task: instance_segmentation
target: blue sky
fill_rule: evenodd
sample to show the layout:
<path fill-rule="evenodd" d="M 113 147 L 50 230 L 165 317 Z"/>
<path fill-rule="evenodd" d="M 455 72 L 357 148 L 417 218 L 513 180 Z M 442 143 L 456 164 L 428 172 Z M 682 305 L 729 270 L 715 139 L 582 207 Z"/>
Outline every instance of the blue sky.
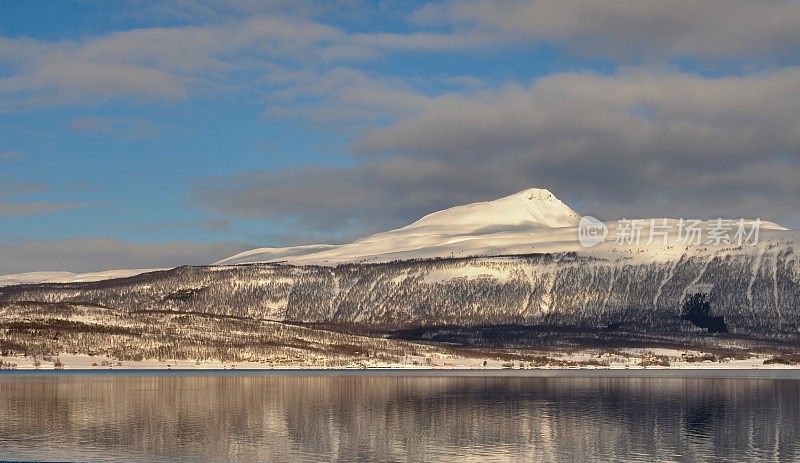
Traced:
<path fill-rule="evenodd" d="M 108 268 L 153 267 L 211 262 L 248 247 L 342 241 L 409 222 L 426 213 L 452 205 L 502 196 L 530 186 L 546 187 L 580 212 L 607 218 L 626 216 L 759 217 L 799 227 L 800 169 L 800 9 L 798 2 L 605 0 L 477 2 L 237 2 L 188 0 L 171 2 L 7 1 L 0 6 L 0 273 L 46 270 L 90 271 Z"/>

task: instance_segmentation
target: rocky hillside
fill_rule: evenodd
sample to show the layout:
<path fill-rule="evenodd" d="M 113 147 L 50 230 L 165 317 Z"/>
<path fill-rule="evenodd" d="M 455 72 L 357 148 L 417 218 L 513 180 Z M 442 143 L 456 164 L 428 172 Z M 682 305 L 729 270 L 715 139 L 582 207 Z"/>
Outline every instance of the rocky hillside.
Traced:
<path fill-rule="evenodd" d="M 800 266 L 794 246 L 765 246 L 756 250 L 728 249 L 689 253 L 671 261 L 643 263 L 634 257 L 599 258 L 567 253 L 498 257 L 437 259 L 370 264 L 346 264 L 333 267 L 260 264 L 229 266 L 184 267 L 119 279 L 87 283 L 23 285 L 0 288 L 0 304 L 17 301 L 64 302 L 90 304 L 125 312 L 148 311 L 192 312 L 271 320 L 348 325 L 383 330 L 446 325 L 469 326 L 502 324 L 551 325 L 671 333 L 683 333 L 709 329 L 703 320 L 717 320 L 727 332 L 769 336 L 797 334 L 800 329 Z"/>

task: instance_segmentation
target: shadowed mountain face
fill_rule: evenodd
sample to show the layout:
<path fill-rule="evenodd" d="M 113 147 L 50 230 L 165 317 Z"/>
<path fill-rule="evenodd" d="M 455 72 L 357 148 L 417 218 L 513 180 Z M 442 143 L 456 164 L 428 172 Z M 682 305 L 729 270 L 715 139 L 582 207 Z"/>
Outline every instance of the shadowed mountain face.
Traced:
<path fill-rule="evenodd" d="M 357 326 L 385 330 L 444 325 L 467 326 L 505 324 L 572 326 L 666 333 L 691 333 L 709 329 L 686 315 L 686 304 L 695 294 L 703 294 L 705 316 L 717 320 L 732 334 L 795 335 L 800 327 L 800 267 L 792 247 L 776 247 L 756 255 L 735 250 L 683 257 L 671 262 L 632 263 L 623 258 L 613 261 L 579 256 L 573 253 L 485 258 L 443 259 L 375 264 L 355 264 L 326 267 L 266 264 L 220 267 L 185 267 L 128 278 L 90 283 L 32 285 L 0 288 L 0 314 L 13 301 L 64 302 L 92 304 L 125 312 L 156 310 L 205 313 L 248 318 Z"/>

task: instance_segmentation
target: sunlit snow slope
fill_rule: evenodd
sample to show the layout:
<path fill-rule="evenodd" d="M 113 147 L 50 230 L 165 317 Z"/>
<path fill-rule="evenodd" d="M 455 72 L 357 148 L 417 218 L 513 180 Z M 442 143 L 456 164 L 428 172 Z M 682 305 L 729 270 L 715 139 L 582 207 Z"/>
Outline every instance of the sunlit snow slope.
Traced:
<path fill-rule="evenodd" d="M 264 262 L 283 262 L 297 264 L 333 265 L 350 262 L 383 262 L 402 259 L 447 257 L 487 256 L 574 251 L 596 255 L 608 253 L 626 253 L 633 257 L 650 260 L 667 260 L 678 257 L 689 249 L 685 246 L 664 246 L 662 236 L 649 240 L 649 228 L 645 226 L 637 243 L 618 245 L 615 241 L 618 222 L 608 222 L 609 240 L 590 248 L 582 247 L 578 239 L 578 225 L 581 217 L 546 189 L 528 189 L 518 193 L 492 201 L 462 205 L 430 214 L 407 226 L 360 239 L 352 243 L 341 245 L 312 245 L 283 248 L 264 248 L 248 251 L 223 260 L 216 264 L 234 264 Z M 795 240 L 797 234 L 771 222 L 762 222 L 760 240 Z M 655 219 L 659 225 L 667 225 L 672 229 L 667 241 L 673 244 L 677 239 L 677 219 Z M 714 223 L 707 221 L 700 224 L 705 233 Z M 649 219 L 645 219 L 642 223 L 649 224 Z"/>
<path fill-rule="evenodd" d="M 62 271 L 53 271 L 31 272 L 16 274 L 0 275 L 0 286 L 7 286 L 21 284 L 52 283 L 68 283 L 100 281 L 109 279 L 120 278 L 137 275 L 142 273 L 154 271 L 160 269 L 124 269 L 120 270 L 111 270 L 80 274 Z"/>

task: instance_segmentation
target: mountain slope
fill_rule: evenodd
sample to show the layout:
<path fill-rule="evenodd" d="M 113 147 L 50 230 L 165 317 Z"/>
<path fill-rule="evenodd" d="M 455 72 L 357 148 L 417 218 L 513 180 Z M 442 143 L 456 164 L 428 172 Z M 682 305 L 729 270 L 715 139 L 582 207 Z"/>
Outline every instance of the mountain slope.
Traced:
<path fill-rule="evenodd" d="M 0 304 L 29 302 L 93 304 L 127 312 L 150 311 L 188 312 L 280 321 L 320 323 L 388 329 L 451 325 L 464 326 L 511 324 L 587 327 L 602 329 L 613 325 L 629 331 L 676 334 L 700 330 L 681 317 L 688 296 L 702 293 L 710 305 L 710 317 L 723 317 L 730 333 L 772 336 L 797 333 L 800 328 L 800 249 L 796 243 L 765 243 L 745 248 L 709 249 L 682 254 L 671 260 L 642 262 L 624 253 L 608 259 L 564 253 L 501 257 L 455 258 L 373 264 L 349 264 L 332 267 L 265 264 L 179 268 L 121 279 L 90 283 L 20 286 L 0 288 Z"/>
<path fill-rule="evenodd" d="M 25 273 L 15 274 L 0 275 L 0 286 L 7 286 L 23 284 L 52 283 L 90 282 L 118 278 L 122 278 L 154 271 L 161 269 L 121 269 L 79 274 L 70 272 L 58 271 L 29 272 Z"/>
<path fill-rule="evenodd" d="M 531 188 L 506 197 L 491 201 L 474 203 L 450 208 L 427 215 L 415 222 L 396 231 L 444 234 L 483 234 L 491 230 L 497 231 L 521 229 L 552 228 L 577 226 L 580 216 L 546 189 Z"/>
<path fill-rule="evenodd" d="M 612 238 L 622 232 L 623 223 L 607 223 L 609 239 L 586 248 L 579 241 L 580 217 L 545 190 L 528 190 L 499 200 L 456 207 L 427 216 L 407 226 L 338 246 L 324 245 L 251 251 L 229 261 L 267 259 L 274 263 L 185 267 L 102 281 L 0 286 L 0 348 L 34 352 L 94 352 L 103 345 L 115 355 L 172 355 L 193 358 L 241 356 L 249 352 L 264 358 L 318 355 L 382 352 L 392 356 L 394 347 L 344 337 L 335 345 L 330 345 L 327 330 L 394 336 L 401 332 L 410 339 L 468 345 L 487 336 L 505 348 L 524 346 L 602 345 L 619 348 L 647 341 L 671 346 L 698 343 L 709 346 L 800 347 L 800 232 L 763 222 L 758 242 L 677 244 L 678 220 L 657 220 L 672 230 L 665 236 L 651 235 L 645 226 L 638 242 L 618 243 Z M 706 238 L 715 227 L 714 220 L 697 224 Z M 295 323 L 311 330 L 288 329 Z"/>
<path fill-rule="evenodd" d="M 723 242 L 716 244 L 678 244 L 678 219 L 643 219 L 645 226 L 651 220 L 670 228 L 665 246 L 661 236 L 650 236 L 648 226 L 643 228 L 639 242 L 616 243 L 614 238 L 621 232 L 618 222 L 605 223 L 609 238 L 593 247 L 581 246 L 579 235 L 581 217 L 547 190 L 531 188 L 497 200 L 458 206 L 432 213 L 404 227 L 370 236 L 342 245 L 319 244 L 250 250 L 217 262 L 217 265 L 259 263 L 278 263 L 331 266 L 347 263 L 373 263 L 430 258 L 515 255 L 576 252 L 582 255 L 603 259 L 616 259 L 622 256 L 637 263 L 668 262 L 709 249 L 723 250 L 731 246 Z M 130 276 L 147 270 L 118 270 L 79 275 L 66 272 L 45 272 L 0 276 L 0 286 L 30 283 L 92 281 Z M 800 232 L 788 230 L 772 222 L 761 222 L 759 240 L 770 246 L 800 242 Z M 715 225 L 713 220 L 697 224 L 705 237 Z M 750 253 L 757 252 L 752 245 L 747 244 Z"/>
<path fill-rule="evenodd" d="M 337 246 L 325 245 L 312 245 L 283 248 L 263 248 L 245 252 L 217 262 L 221 265 L 262 262 L 280 262 L 327 264 L 354 261 L 384 261 L 400 258 L 443 257 L 453 250 L 444 250 L 454 243 L 472 241 L 469 247 L 492 247 L 491 236 L 500 233 L 546 230 L 577 226 L 580 216 L 547 190 L 531 188 L 500 199 L 458 206 L 432 213 L 407 226 L 363 238 L 351 243 Z M 475 240 L 485 238 L 483 243 Z"/>
<path fill-rule="evenodd" d="M 579 240 L 579 225 L 581 217 L 546 189 L 528 189 L 497 200 L 458 206 L 430 214 L 405 227 L 373 235 L 342 245 L 314 245 L 283 248 L 263 248 L 245 252 L 217 262 L 218 265 L 269 262 L 279 262 L 300 265 L 334 265 L 345 263 L 388 262 L 394 260 L 447 257 L 488 256 L 540 253 L 575 252 L 595 256 L 606 256 L 610 253 L 623 252 L 638 257 L 641 261 L 654 260 L 662 261 L 672 259 L 689 250 L 692 246 L 664 246 L 660 236 L 650 239 L 648 226 L 643 228 L 639 242 L 617 244 L 613 238 L 618 235 L 618 222 L 606 223 L 610 239 L 591 248 L 583 247 Z M 761 222 L 761 240 L 795 240 L 797 234 L 771 222 Z M 670 243 L 678 242 L 678 219 L 653 219 L 660 225 L 670 226 L 668 237 Z M 705 221 L 698 224 L 705 237 L 715 225 L 715 221 Z M 720 243 L 712 247 L 723 248 L 726 243 Z M 644 219 L 643 223 L 649 224 L 650 219 Z M 697 248 L 709 247 L 704 243 Z"/>

